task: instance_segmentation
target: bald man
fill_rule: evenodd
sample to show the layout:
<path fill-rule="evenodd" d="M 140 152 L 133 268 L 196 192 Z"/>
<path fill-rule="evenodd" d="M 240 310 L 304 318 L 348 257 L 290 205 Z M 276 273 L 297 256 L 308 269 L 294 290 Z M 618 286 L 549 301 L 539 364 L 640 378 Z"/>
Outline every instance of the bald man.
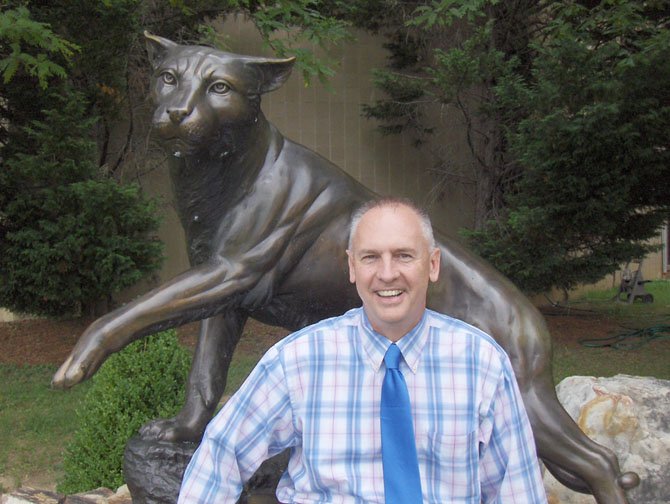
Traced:
<path fill-rule="evenodd" d="M 203 440 L 186 471 L 179 498 L 180 503 L 235 503 L 247 481 L 264 460 L 288 448 L 291 452 L 289 464 L 277 487 L 277 500 L 286 503 L 390 503 L 392 499 L 384 472 L 390 473 L 388 461 L 382 462 L 381 390 L 388 367 L 384 359 L 392 345 L 401 357 L 397 366 L 406 387 L 412 419 L 409 428 L 418 474 L 418 496 L 401 503 L 546 503 L 545 496 L 530 426 L 509 360 L 503 350 L 489 335 L 461 321 L 426 309 L 428 283 L 438 281 L 441 259 L 427 214 L 408 201 L 388 198 L 368 202 L 352 215 L 348 251 L 349 276 L 362 301 L 362 306 L 300 330 L 277 343 L 264 356 L 242 386 L 207 427 Z M 393 483 L 403 488 L 403 470 Z"/>

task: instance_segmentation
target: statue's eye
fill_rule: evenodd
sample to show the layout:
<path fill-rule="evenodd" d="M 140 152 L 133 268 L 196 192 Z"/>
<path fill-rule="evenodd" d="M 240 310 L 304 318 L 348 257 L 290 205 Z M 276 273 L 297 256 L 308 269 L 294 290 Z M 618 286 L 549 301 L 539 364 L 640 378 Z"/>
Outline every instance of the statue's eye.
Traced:
<path fill-rule="evenodd" d="M 209 91 L 218 94 L 225 94 L 229 92 L 231 88 L 228 84 L 222 81 L 219 81 L 215 82 L 210 86 Z"/>
<path fill-rule="evenodd" d="M 175 76 L 170 72 L 165 71 L 167 72 L 163 72 L 160 76 L 160 79 L 167 85 L 171 86 L 176 84 L 177 80 Z"/>

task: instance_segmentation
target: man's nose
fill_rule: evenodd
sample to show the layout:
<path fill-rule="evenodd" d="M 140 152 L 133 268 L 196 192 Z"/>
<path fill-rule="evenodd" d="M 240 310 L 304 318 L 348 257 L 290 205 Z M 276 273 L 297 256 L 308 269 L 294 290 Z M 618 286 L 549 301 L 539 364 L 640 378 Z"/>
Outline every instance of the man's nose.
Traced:
<path fill-rule="evenodd" d="M 398 275 L 398 271 L 396 267 L 395 262 L 389 257 L 383 257 L 379 262 L 379 267 L 377 271 L 378 278 L 384 282 L 388 282 L 392 281 L 396 279 Z"/>

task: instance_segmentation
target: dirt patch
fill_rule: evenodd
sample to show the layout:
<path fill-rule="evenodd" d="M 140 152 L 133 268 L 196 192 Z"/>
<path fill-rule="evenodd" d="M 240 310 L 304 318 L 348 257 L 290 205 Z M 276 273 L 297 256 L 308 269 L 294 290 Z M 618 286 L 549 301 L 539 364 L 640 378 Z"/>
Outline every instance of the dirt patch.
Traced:
<path fill-rule="evenodd" d="M 0 362 L 5 363 L 36 365 L 41 364 L 59 364 L 64 361 L 80 336 L 91 321 L 86 319 L 66 320 L 30 319 L 26 320 L 0 323 Z M 605 337 L 622 329 L 619 323 L 605 315 L 594 312 L 541 307 L 554 341 L 570 345 L 577 345 L 579 339 Z M 260 348 L 267 348 L 273 343 L 288 334 L 286 330 L 262 324 L 254 320 L 250 320 L 245 328 L 244 334 L 238 346 L 238 351 L 253 350 Z M 199 323 L 192 323 L 178 328 L 179 339 L 189 347 L 194 347 L 197 340 Z"/>
<path fill-rule="evenodd" d="M 569 309 L 560 307 L 544 306 L 539 308 L 546 321 L 554 344 L 560 343 L 569 346 L 579 346 L 579 339 L 598 339 L 612 336 L 622 331 L 623 327 L 620 321 L 605 314 L 589 310 Z"/>
<path fill-rule="evenodd" d="M 28 319 L 24 320 L 0 323 L 0 363 L 7 363 L 21 365 L 61 364 L 67 357 L 81 335 L 92 320 L 86 319 L 64 320 Z M 238 351 L 253 350 L 259 348 L 266 348 L 289 333 L 285 329 L 268 326 L 251 319 L 245 327 L 244 334 L 238 346 Z M 185 325 L 177 329 L 180 341 L 191 348 L 195 347 L 199 328 L 199 322 Z"/>
<path fill-rule="evenodd" d="M 31 319 L 25 320 L 0 323 L 0 362 L 5 363 L 34 365 L 59 363 L 64 360 L 89 322 L 88 320 L 60 320 Z"/>

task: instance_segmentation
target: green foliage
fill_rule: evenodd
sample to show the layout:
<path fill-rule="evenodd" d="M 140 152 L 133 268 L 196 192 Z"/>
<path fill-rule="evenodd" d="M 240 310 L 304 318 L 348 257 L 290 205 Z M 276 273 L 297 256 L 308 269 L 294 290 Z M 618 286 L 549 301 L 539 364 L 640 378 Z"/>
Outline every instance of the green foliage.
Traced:
<path fill-rule="evenodd" d="M 465 21 L 471 23 L 485 17 L 485 11 L 487 7 L 498 4 L 499 0 L 434 0 L 427 2 L 423 2 L 427 5 L 419 5 L 414 12 L 411 19 L 408 21 L 408 25 L 432 28 L 436 26 L 443 27 L 452 27 L 456 22 Z"/>
<path fill-rule="evenodd" d="M 376 86 L 385 92 L 388 99 L 380 100 L 371 105 L 363 104 L 363 113 L 367 118 L 383 117 L 386 122 L 378 127 L 383 135 L 398 134 L 410 128 L 420 135 L 415 143 L 419 144 L 423 135 L 432 133 L 433 129 L 425 126 L 422 106 L 430 99 L 426 97 L 425 84 L 422 80 L 396 72 L 382 71 L 378 70 L 374 72 Z"/>
<path fill-rule="evenodd" d="M 302 72 L 305 84 L 309 84 L 312 78 L 317 78 L 323 83 L 327 83 L 329 77 L 335 74 L 331 66 L 333 62 L 326 57 L 316 55 L 310 46 L 325 48 L 350 38 L 347 29 L 348 23 L 327 14 L 326 9 L 319 9 L 320 5 L 310 0 L 296 0 L 279 2 L 262 0 L 230 0 L 230 7 L 249 13 L 251 19 L 269 47 L 280 57 L 292 55 L 296 57 L 296 65 Z"/>
<path fill-rule="evenodd" d="M 375 71 L 375 85 L 385 93 L 385 97 L 376 101 L 373 105 L 364 106 L 365 115 L 382 121 L 381 133 L 406 133 L 415 135 L 419 146 L 427 136 L 437 131 L 434 114 L 430 117 L 436 106 L 451 106 L 463 113 L 469 124 L 479 111 L 469 110 L 469 102 L 475 101 L 482 110 L 488 106 L 487 97 L 477 94 L 474 89 L 513 71 L 519 60 L 511 54 L 506 57 L 503 51 L 492 46 L 491 42 L 494 23 L 490 20 L 472 26 L 468 37 L 450 45 L 436 45 L 430 40 L 437 26 L 442 30 L 454 30 L 453 23 L 461 19 L 461 14 L 468 19 L 474 9 L 455 9 L 453 13 L 444 7 L 432 6 L 419 6 L 405 22 L 410 28 L 409 34 L 404 36 L 394 33 L 392 42 L 385 46 L 392 51 L 390 69 Z M 492 166 L 487 166 L 479 152 L 474 152 L 486 170 L 491 170 Z M 477 19 L 485 15 L 480 11 Z M 464 2 L 445 2 L 450 4 Z"/>
<path fill-rule="evenodd" d="M 184 387 L 189 368 L 190 356 L 188 351 L 180 346 L 174 331 L 168 331 L 144 339 L 130 345 L 122 351 L 111 356 L 92 379 L 92 385 L 77 411 L 79 427 L 67 448 L 64 463 L 65 477 L 58 487 L 59 492 L 70 494 L 101 487 L 116 488 L 123 484 L 122 466 L 124 449 L 127 442 L 143 424 L 155 418 L 174 416 L 183 402 Z"/>
<path fill-rule="evenodd" d="M 22 5 L 14 9 L 8 9 L 0 12 L 0 69 L 5 85 L 10 82 L 21 67 L 29 75 L 37 78 L 41 89 L 47 89 L 49 77 L 56 76 L 62 78 L 66 78 L 66 69 L 51 59 L 54 58 L 69 61 L 79 47 L 53 33 L 48 24 L 37 22 L 31 19 L 29 10 Z"/>
<path fill-rule="evenodd" d="M 566 4 L 555 8 L 552 22 L 546 30 L 548 40 L 534 45 L 536 53 L 530 81 L 502 82 L 496 90 L 506 114 L 512 108 L 521 120 L 507 123 L 511 150 L 524 169 L 524 175 L 517 183 L 502 218 L 471 235 L 476 248 L 528 292 L 541 292 L 554 286 L 567 290 L 579 284 L 596 281 L 634 257 L 641 257 L 655 248 L 646 241 L 655 236 L 670 211 L 670 146 L 666 133 L 670 123 L 670 65 L 666 57 L 670 47 L 668 31 L 652 23 L 641 4 L 617 1 L 604 3 L 592 9 Z"/>
<path fill-rule="evenodd" d="M 16 311 L 45 315 L 79 314 L 83 311 L 92 312 L 97 303 L 107 301 L 110 295 L 133 284 L 160 266 L 162 245 L 152 235 L 158 227 L 155 203 L 145 198 L 136 186 L 119 184 L 101 175 L 94 161 L 95 145 L 89 135 L 94 119 L 85 119 L 84 102 L 77 93 L 69 93 L 64 89 L 52 95 L 54 109 L 44 111 L 44 121 L 35 121 L 24 131 L 35 147 L 30 154 L 21 152 L 5 161 L 6 168 L 0 176 L 0 304 Z"/>

